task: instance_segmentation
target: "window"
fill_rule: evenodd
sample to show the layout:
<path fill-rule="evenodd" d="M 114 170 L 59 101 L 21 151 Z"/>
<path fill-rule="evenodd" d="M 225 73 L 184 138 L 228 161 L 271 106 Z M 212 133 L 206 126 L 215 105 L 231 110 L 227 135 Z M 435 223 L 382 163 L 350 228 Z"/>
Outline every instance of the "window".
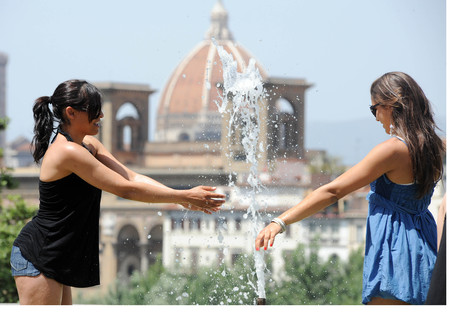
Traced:
<path fill-rule="evenodd" d="M 184 220 L 182 219 L 172 218 L 172 222 L 171 227 L 172 230 L 183 230 L 184 228 Z"/>
<path fill-rule="evenodd" d="M 200 230 L 201 228 L 201 220 L 198 218 L 193 218 L 195 219 L 190 219 L 189 222 L 189 230 Z"/>
<path fill-rule="evenodd" d="M 236 231 L 240 231 L 242 228 L 242 222 L 241 218 L 236 218 L 235 221 L 235 227 Z"/>

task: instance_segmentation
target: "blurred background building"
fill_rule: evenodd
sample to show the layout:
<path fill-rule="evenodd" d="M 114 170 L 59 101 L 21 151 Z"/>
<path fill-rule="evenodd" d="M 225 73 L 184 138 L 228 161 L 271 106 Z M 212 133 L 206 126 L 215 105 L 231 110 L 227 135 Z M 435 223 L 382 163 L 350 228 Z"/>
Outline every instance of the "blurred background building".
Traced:
<path fill-rule="evenodd" d="M 6 117 L 6 68 L 8 60 L 8 58 L 6 54 L 0 52 L 0 119 Z M 0 148 L 5 148 L 6 144 L 6 140 L 5 131 L 0 130 Z"/>

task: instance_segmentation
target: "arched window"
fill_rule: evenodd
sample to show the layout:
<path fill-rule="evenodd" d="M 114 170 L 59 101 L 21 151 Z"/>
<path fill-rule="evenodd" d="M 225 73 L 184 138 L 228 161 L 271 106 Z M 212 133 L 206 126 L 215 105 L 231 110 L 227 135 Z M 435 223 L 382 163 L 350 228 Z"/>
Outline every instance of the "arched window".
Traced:
<path fill-rule="evenodd" d="M 276 102 L 275 105 L 278 113 L 285 113 L 293 115 L 295 111 L 291 103 L 287 100 L 283 98 L 279 98 Z"/>
<path fill-rule="evenodd" d="M 147 254 L 148 260 L 150 265 L 155 263 L 160 257 L 162 253 L 163 249 L 163 229 L 162 225 L 157 225 L 152 228 L 147 236 L 148 241 L 148 250 Z"/>
<path fill-rule="evenodd" d="M 137 109 L 132 103 L 128 102 L 126 103 L 124 103 L 119 109 L 116 114 L 116 120 L 121 120 L 127 117 L 130 117 L 135 119 L 139 119 L 139 114 Z"/>
<path fill-rule="evenodd" d="M 133 138 L 134 134 L 139 134 L 139 132 L 134 132 L 133 128 L 140 128 L 139 120 L 140 116 L 136 107 L 131 103 L 124 103 L 119 109 L 116 114 L 116 119 L 118 126 L 118 131 L 117 146 L 118 150 L 130 152 L 133 148 L 134 150 L 135 142 Z"/>
<path fill-rule="evenodd" d="M 140 255 L 139 238 L 139 234 L 136 228 L 132 225 L 126 225 L 119 231 L 117 239 L 117 246 L 118 268 L 118 277 L 123 281 L 127 281 L 134 271 L 140 270 Z"/>
<path fill-rule="evenodd" d="M 125 151 L 130 151 L 132 146 L 132 129 L 130 125 L 124 125 L 122 129 L 122 149 Z"/>
<path fill-rule="evenodd" d="M 274 134 L 276 144 L 279 149 L 283 150 L 287 150 L 292 148 L 297 145 L 298 141 L 297 137 L 298 131 L 297 119 L 296 119 L 294 107 L 289 101 L 284 98 L 279 98 L 275 103 L 276 112 L 274 126 L 275 131 Z"/>

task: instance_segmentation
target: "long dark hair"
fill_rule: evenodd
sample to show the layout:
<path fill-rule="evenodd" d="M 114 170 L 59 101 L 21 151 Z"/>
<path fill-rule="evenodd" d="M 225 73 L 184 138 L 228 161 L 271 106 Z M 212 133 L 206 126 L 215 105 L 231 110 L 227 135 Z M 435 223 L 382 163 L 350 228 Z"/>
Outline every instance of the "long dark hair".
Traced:
<path fill-rule="evenodd" d="M 415 181 L 418 186 L 418 198 L 421 198 L 431 191 L 437 181 L 442 177 L 443 169 L 444 143 L 435 131 L 436 127 L 430 103 L 420 86 L 407 74 L 400 72 L 390 72 L 385 74 L 373 82 L 370 92 L 373 99 L 376 103 L 393 107 L 392 116 L 393 133 L 404 139 L 408 146 L 412 162 Z"/>
<path fill-rule="evenodd" d="M 49 142 L 54 131 L 56 122 L 60 128 L 69 122 L 65 115 L 65 108 L 70 106 L 79 111 L 86 111 L 90 122 L 101 114 L 102 97 L 100 91 L 93 85 L 83 80 L 68 80 L 58 85 L 52 96 L 43 96 L 35 100 L 33 111 L 35 123 L 34 130 L 34 136 L 32 140 L 32 154 L 35 162 L 38 163 L 44 155 L 49 145 Z M 52 111 L 49 105 L 52 104 Z"/>

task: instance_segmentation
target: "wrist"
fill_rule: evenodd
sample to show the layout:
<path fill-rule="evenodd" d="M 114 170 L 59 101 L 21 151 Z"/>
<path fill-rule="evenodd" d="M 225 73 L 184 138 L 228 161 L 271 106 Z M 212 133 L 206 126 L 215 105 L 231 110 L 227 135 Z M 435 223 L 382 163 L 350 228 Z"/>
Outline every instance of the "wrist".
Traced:
<path fill-rule="evenodd" d="M 174 200 L 173 203 L 180 204 L 186 204 L 190 203 L 191 198 L 190 197 L 188 191 L 189 190 L 173 189 Z"/>
<path fill-rule="evenodd" d="M 276 224 L 280 226 L 281 229 L 279 233 L 283 233 L 286 229 L 286 225 L 284 221 L 278 217 L 273 219 L 272 220 L 271 222 Z"/>

